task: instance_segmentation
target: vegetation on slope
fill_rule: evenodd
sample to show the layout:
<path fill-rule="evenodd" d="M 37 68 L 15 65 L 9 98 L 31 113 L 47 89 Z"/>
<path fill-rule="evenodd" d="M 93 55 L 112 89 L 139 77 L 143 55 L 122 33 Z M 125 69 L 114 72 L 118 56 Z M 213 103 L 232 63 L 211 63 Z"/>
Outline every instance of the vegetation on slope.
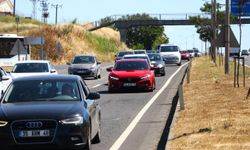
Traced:
<path fill-rule="evenodd" d="M 93 54 L 97 55 L 98 59 L 101 61 L 113 61 L 115 55 L 118 51 L 123 50 L 128 48 L 124 44 L 120 42 L 119 37 L 119 33 L 111 29 L 101 29 L 98 31 L 92 32 L 88 32 L 84 26 L 76 24 L 72 24 L 60 25 L 57 26 L 40 24 L 33 21 L 28 22 L 27 19 L 21 18 L 18 26 L 19 28 L 19 35 L 32 36 L 44 36 L 45 42 L 44 49 L 47 55 L 47 58 L 55 63 L 64 63 L 68 62 L 77 54 Z M 17 27 L 14 18 L 10 19 L 9 17 L 0 17 L 0 32 L 2 34 L 10 33 L 15 34 L 17 33 Z M 32 46 L 32 59 L 39 59 L 39 53 L 40 46 Z M 57 42 L 61 44 L 62 48 L 61 50 L 56 49 Z M 23 22 L 21 21 L 26 20 Z"/>

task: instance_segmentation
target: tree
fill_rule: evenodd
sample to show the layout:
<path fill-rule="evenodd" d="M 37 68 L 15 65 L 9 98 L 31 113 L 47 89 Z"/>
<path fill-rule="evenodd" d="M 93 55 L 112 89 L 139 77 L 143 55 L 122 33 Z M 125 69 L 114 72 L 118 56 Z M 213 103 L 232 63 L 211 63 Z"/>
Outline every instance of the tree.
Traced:
<path fill-rule="evenodd" d="M 129 48 L 136 49 L 152 49 L 153 46 L 161 44 L 161 43 L 158 42 L 164 42 L 164 43 L 168 42 L 168 38 L 167 37 L 164 33 L 164 27 L 162 26 L 133 26 L 128 28 L 127 35 L 126 43 Z M 137 14 L 135 15 L 130 15 L 124 16 L 120 19 L 125 20 L 148 20 L 157 19 L 151 17 L 147 14 Z"/>

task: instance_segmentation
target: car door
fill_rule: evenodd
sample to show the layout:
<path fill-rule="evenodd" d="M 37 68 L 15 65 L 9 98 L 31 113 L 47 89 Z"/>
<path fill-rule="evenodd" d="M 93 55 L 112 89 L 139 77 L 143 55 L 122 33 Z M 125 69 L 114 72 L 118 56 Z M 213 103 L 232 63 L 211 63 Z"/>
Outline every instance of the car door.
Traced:
<path fill-rule="evenodd" d="M 87 104 L 87 108 L 90 114 L 92 123 L 92 136 L 96 134 L 95 132 L 96 132 L 99 127 L 99 116 L 98 112 L 99 114 L 99 109 L 97 108 L 98 104 L 95 100 L 89 99 L 88 98 L 89 93 L 90 95 L 90 91 L 87 86 L 85 82 L 83 81 L 81 81 L 81 85 L 86 96 L 86 100 L 85 100 Z"/>

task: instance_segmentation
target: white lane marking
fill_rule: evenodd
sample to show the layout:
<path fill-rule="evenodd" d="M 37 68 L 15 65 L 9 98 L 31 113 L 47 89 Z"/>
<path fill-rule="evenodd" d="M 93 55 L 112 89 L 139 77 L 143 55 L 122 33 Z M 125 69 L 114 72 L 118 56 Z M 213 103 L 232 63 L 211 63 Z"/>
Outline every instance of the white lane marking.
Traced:
<path fill-rule="evenodd" d="M 118 150 L 123 143 L 135 127 L 139 121 L 148 109 L 155 101 L 165 89 L 169 84 L 174 76 L 186 65 L 188 64 L 188 62 L 184 64 L 167 80 L 167 81 L 164 85 L 151 99 L 142 109 L 132 121 L 126 129 L 115 142 L 111 147 L 109 150 Z"/>
<path fill-rule="evenodd" d="M 96 88 L 102 85 L 103 84 L 98 84 L 90 88 L 93 89 L 91 88 Z"/>

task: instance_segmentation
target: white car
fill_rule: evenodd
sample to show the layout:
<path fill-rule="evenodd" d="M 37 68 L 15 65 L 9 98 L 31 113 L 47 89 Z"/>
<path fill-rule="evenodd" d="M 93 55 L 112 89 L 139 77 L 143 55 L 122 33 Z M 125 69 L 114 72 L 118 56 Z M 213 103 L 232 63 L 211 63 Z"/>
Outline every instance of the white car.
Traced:
<path fill-rule="evenodd" d="M 43 60 L 32 60 L 28 61 L 22 61 L 18 62 L 14 65 L 13 69 L 10 73 L 10 75 L 14 78 L 26 76 L 35 75 L 43 75 L 54 74 L 58 74 L 57 70 L 54 67 L 50 62 L 51 61 Z"/>
<path fill-rule="evenodd" d="M 161 44 L 159 47 L 159 51 L 162 56 L 163 60 L 164 60 L 165 64 L 176 64 L 180 66 L 181 64 L 181 58 L 180 49 L 177 45 L 167 44 Z"/>
<path fill-rule="evenodd" d="M 8 74 L 0 67 L 0 97 L 1 97 L 3 92 L 5 92 L 5 91 L 9 85 L 12 81 L 12 77 Z"/>
<path fill-rule="evenodd" d="M 122 60 L 123 59 L 146 59 L 149 65 L 152 66 L 152 65 L 149 58 L 147 54 L 132 54 L 128 55 L 123 56 Z"/>

